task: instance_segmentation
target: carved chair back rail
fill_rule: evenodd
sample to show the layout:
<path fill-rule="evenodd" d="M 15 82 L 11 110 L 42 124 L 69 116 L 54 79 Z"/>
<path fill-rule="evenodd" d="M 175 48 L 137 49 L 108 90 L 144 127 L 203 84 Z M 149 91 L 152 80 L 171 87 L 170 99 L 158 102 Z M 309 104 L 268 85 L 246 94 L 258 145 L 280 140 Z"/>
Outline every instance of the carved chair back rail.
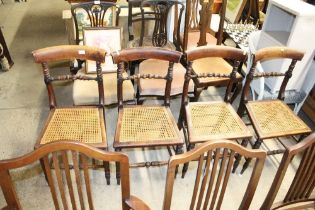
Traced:
<path fill-rule="evenodd" d="M 190 205 L 190 209 L 220 209 L 225 195 L 235 155 L 240 154 L 249 157 L 256 158 L 255 166 L 253 170 L 243 198 L 241 203 L 239 209 L 245 210 L 249 208 L 255 192 L 258 182 L 260 178 L 266 156 L 266 152 L 259 150 L 252 150 L 246 149 L 236 143 L 226 140 L 219 140 L 215 141 L 209 141 L 202 144 L 187 153 L 171 157 L 168 166 L 167 177 L 165 186 L 165 190 L 163 208 L 165 210 L 169 210 L 171 206 L 176 167 L 181 164 L 184 164 L 197 159 L 198 164 L 194 186 Z"/>
<path fill-rule="evenodd" d="M 54 205 L 56 209 L 94 209 L 91 185 L 88 167 L 87 163 L 89 159 L 98 160 L 109 162 L 111 161 L 120 163 L 120 168 L 122 176 L 121 182 L 122 209 L 126 210 L 131 208 L 140 209 L 137 205 L 133 206 L 129 204 L 136 200 L 142 205 L 143 209 L 148 209 L 148 207 L 140 200 L 130 195 L 129 161 L 127 155 L 120 153 L 107 152 L 78 142 L 64 141 L 60 141 L 44 145 L 32 152 L 20 157 L 8 160 L 4 160 L 0 161 L 0 184 L 4 194 L 5 199 L 7 203 L 7 209 L 22 209 L 19 199 L 17 195 L 13 181 L 10 174 L 10 170 L 23 167 L 33 163 L 39 160 L 44 162 L 44 169 L 47 177 L 48 185 L 50 189 Z M 52 162 L 54 167 L 54 174 L 51 168 L 49 162 Z M 70 169 L 74 169 L 74 174 L 73 178 L 70 173 Z M 81 167 L 83 168 L 83 174 L 80 173 Z M 63 174 L 65 174 L 65 180 L 63 180 Z M 84 198 L 84 197 L 87 197 L 87 203 Z"/>

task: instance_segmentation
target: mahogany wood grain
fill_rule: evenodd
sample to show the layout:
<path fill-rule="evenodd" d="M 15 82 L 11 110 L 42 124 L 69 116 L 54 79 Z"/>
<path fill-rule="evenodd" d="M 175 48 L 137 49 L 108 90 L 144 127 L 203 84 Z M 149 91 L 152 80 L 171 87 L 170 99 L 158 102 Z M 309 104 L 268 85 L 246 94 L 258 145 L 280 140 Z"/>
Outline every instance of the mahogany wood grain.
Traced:
<path fill-rule="evenodd" d="M 315 202 L 315 196 L 313 193 L 315 185 L 315 165 L 314 161 L 315 157 L 315 132 L 307 137 L 299 143 L 289 148 L 285 151 L 274 179 L 269 191 L 260 209 L 262 210 L 269 209 L 277 209 L 283 207 L 289 207 L 290 205 L 299 203 L 302 205 L 304 204 L 301 203 L 309 201 Z M 300 162 L 296 173 L 285 196 L 281 201 L 274 203 L 276 197 L 288 168 L 295 156 L 300 155 L 298 154 L 302 154 L 302 158 Z M 298 206 L 294 205 L 294 207 L 299 208 Z"/>
<path fill-rule="evenodd" d="M 88 201 L 89 209 L 93 209 L 93 200 L 91 192 L 91 183 L 90 185 L 87 164 L 87 159 L 94 159 L 109 162 L 120 162 L 121 179 L 122 209 L 126 210 L 131 208 L 136 209 L 149 209 L 149 207 L 136 197 L 130 195 L 129 161 L 127 156 L 124 154 L 116 152 L 107 152 L 82 143 L 71 141 L 60 141 L 47 144 L 23 156 L 11 159 L 0 161 L 0 184 L 7 204 L 6 208 L 10 209 L 22 209 L 14 187 L 14 183 L 10 175 L 10 170 L 20 168 L 32 164 L 37 161 L 43 160 L 48 181 L 56 209 L 60 209 L 59 202 L 57 196 L 56 189 L 58 188 L 62 201 L 63 209 L 85 209 L 83 197 L 83 192 L 79 193 L 80 201 L 80 207 L 74 207 L 74 199 L 66 199 L 67 195 L 71 197 L 71 191 L 65 191 L 65 187 L 70 185 L 65 183 L 69 181 L 77 184 L 76 188 L 80 189 L 81 192 L 83 183 L 79 179 L 84 179 Z M 70 178 L 72 177 L 67 177 L 65 182 L 62 177 L 61 165 L 67 165 L 64 158 L 65 158 L 71 154 L 72 156 L 75 172 L 75 181 Z M 78 164 L 78 156 L 82 157 L 81 158 L 84 170 L 84 176 L 80 175 Z M 56 183 L 53 181 L 53 174 L 50 167 L 49 160 L 52 156 L 53 165 L 54 165 Z M 58 187 L 54 187 L 57 183 Z M 67 173 L 68 168 L 65 172 Z"/>
<path fill-rule="evenodd" d="M 260 178 L 266 156 L 266 152 L 259 150 L 253 150 L 247 149 L 235 143 L 228 140 L 218 140 L 214 141 L 209 141 L 202 144 L 187 153 L 171 157 L 168 167 L 166 180 L 163 206 L 163 210 L 169 210 L 171 206 L 171 201 L 172 201 L 175 170 L 179 164 L 184 164 L 190 161 L 198 160 L 198 165 L 193 194 L 190 206 L 190 209 L 220 209 L 228 182 L 234 158 L 233 154 L 237 153 L 243 156 L 257 159 L 256 160 L 255 165 L 245 193 L 239 208 L 243 210 L 249 209 L 252 200 Z M 209 178 L 209 171 L 211 171 L 209 184 L 205 186 Z M 206 189 L 206 197 L 203 197 Z M 217 174 L 217 168 L 219 171 Z M 221 153 L 223 149 L 223 154 Z"/>

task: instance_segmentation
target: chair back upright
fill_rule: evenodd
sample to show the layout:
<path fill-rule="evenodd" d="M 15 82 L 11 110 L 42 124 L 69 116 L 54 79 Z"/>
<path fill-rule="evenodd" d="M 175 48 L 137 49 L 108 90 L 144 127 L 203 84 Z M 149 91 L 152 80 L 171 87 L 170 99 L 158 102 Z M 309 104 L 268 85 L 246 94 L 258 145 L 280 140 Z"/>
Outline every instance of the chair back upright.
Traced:
<path fill-rule="evenodd" d="M 184 154 L 172 156 L 169 162 L 168 166 L 163 206 L 163 210 L 169 210 L 171 206 L 176 167 L 180 164 L 183 164 L 194 160 L 198 160 L 198 164 L 192 196 L 189 209 L 220 209 L 223 201 L 231 172 L 236 153 L 246 157 L 256 158 L 256 160 L 247 188 L 239 208 L 241 210 L 245 210 L 249 208 L 255 192 L 258 182 L 260 178 L 266 156 L 266 152 L 259 150 L 249 150 L 229 140 L 222 140 L 218 141 L 208 141 L 200 145 L 194 149 Z"/>
<path fill-rule="evenodd" d="M 104 105 L 104 96 L 103 79 L 102 74 L 101 63 L 105 62 L 105 57 L 106 51 L 98 48 L 86 46 L 72 45 L 62 45 L 60 46 L 49 47 L 33 51 L 32 53 L 36 63 L 41 63 L 43 69 L 44 81 L 46 85 L 48 93 L 50 109 L 53 109 L 57 107 L 57 102 L 53 86 L 53 83 L 59 81 L 87 80 L 94 80 L 98 83 L 99 99 L 99 105 L 102 109 Z M 80 75 L 68 75 L 51 76 L 50 71 L 49 62 L 69 61 L 74 59 L 87 60 L 96 61 L 96 76 Z"/>
<path fill-rule="evenodd" d="M 89 172 L 87 164 L 93 160 L 99 160 L 109 162 L 111 161 L 120 163 L 121 181 L 122 209 L 126 210 L 129 209 L 125 202 L 130 196 L 129 162 L 128 157 L 124 154 L 116 152 L 107 152 L 85 144 L 77 142 L 65 141 L 60 141 L 46 144 L 37 149 L 32 152 L 20 157 L 12 159 L 0 161 L 0 185 L 4 195 L 7 205 L 5 209 L 22 209 L 18 196 L 15 189 L 14 182 L 10 174 L 10 170 L 27 166 L 39 160 L 43 163 L 46 176 L 55 208 L 56 209 L 94 209 L 92 192 Z M 74 176 L 71 176 L 70 168 L 74 170 Z M 51 163 L 52 165 L 54 169 L 51 169 Z M 81 166 L 83 172 L 81 174 Z"/>
<path fill-rule="evenodd" d="M 311 201 L 315 201 L 314 189 L 315 185 L 315 133 L 313 133 L 299 143 L 287 149 L 284 154 L 280 163 L 280 165 L 274 179 L 270 189 L 260 209 L 262 210 L 269 209 L 276 209 L 287 206 L 297 203 Z M 302 157 L 297 170 L 293 179 L 291 183 L 288 191 L 282 201 L 274 203 L 276 197 L 286 173 L 289 166 L 295 157 L 299 155 L 301 153 Z M 296 205 L 294 209 L 299 209 Z"/>
<path fill-rule="evenodd" d="M 256 78 L 260 78 L 263 77 L 267 78 L 274 77 L 284 77 L 278 95 L 278 100 L 284 100 L 286 86 L 289 80 L 292 76 L 293 71 L 297 62 L 303 59 L 304 53 L 298 50 L 286 47 L 268 47 L 259 50 L 254 54 L 251 55 L 252 64 L 248 73 L 246 79 L 241 96 L 240 105 L 238 110 L 238 114 L 241 115 L 243 114 L 245 108 L 245 104 L 248 102 L 251 82 Z M 283 73 L 281 72 L 270 71 L 266 72 L 256 72 L 256 66 L 258 62 L 261 62 L 273 60 L 274 59 L 291 59 L 291 62 L 288 68 L 288 70 Z"/>
<path fill-rule="evenodd" d="M 188 99 L 188 91 L 190 78 L 191 79 L 195 80 L 199 78 L 230 78 L 226 90 L 224 100 L 226 102 L 231 102 L 233 85 L 237 84 L 237 73 L 242 66 L 242 65 L 246 60 L 247 56 L 246 52 L 236 48 L 224 46 L 202 46 L 204 47 L 199 47 L 192 50 L 187 51 L 187 68 L 184 85 L 183 87 L 182 104 L 187 104 L 189 100 Z M 200 74 L 194 73 L 192 67 L 194 60 L 205 58 L 209 58 L 210 57 L 218 57 L 231 60 L 233 63 L 233 68 L 230 74 L 214 73 L 206 73 Z"/>
<path fill-rule="evenodd" d="M 206 33 L 209 33 L 216 37 L 217 41 L 217 45 L 221 45 L 223 37 L 223 30 L 226 10 L 227 0 L 222 0 L 222 5 L 219 14 L 220 16 L 219 27 L 217 32 L 212 31 L 210 27 L 213 11 L 214 0 L 189 0 L 186 5 L 185 24 L 184 34 L 183 41 L 182 46 L 183 44 L 183 51 L 187 51 L 188 39 L 188 33 L 191 32 L 199 31 L 200 33 L 199 37 L 198 46 L 202 46 L 207 45 Z"/>
<path fill-rule="evenodd" d="M 96 27 L 117 26 L 118 24 L 120 11 L 120 7 L 116 5 L 116 4 L 112 2 L 96 1 L 92 1 L 90 2 L 84 2 L 71 5 L 71 11 L 74 21 L 76 37 L 76 44 L 79 44 L 81 40 L 80 31 L 82 32 L 82 27 Z M 107 17 L 110 22 L 112 23 L 107 22 Z"/>

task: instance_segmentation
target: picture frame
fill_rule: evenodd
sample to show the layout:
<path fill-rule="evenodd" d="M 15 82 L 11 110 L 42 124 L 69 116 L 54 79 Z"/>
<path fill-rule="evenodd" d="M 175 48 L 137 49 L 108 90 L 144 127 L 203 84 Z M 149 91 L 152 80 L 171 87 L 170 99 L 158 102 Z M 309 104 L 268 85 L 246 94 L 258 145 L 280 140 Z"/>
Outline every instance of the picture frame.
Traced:
<path fill-rule="evenodd" d="M 89 27 L 87 28 L 83 28 L 83 39 L 84 45 L 102 48 L 102 49 L 106 50 L 107 53 L 105 57 L 105 63 L 102 63 L 102 71 L 106 73 L 112 72 L 116 72 L 117 70 L 117 64 L 113 64 L 112 56 L 109 54 L 114 51 L 118 51 L 121 50 L 121 28 L 119 27 Z M 96 73 L 96 63 L 92 61 L 86 61 L 85 69 L 87 74 L 90 73 Z"/>
<path fill-rule="evenodd" d="M 227 1 L 227 2 L 225 18 L 229 23 L 238 23 L 240 19 L 242 13 L 246 4 L 247 0 L 231 0 Z"/>

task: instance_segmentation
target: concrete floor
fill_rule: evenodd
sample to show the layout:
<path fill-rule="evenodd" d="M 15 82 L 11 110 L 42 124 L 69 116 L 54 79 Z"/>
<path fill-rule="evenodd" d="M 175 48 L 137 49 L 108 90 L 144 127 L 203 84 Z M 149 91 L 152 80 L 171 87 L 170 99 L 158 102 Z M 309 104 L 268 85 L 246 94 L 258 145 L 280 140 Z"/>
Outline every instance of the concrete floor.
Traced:
<path fill-rule="evenodd" d="M 9 72 L 0 72 L 0 122 L 1 126 L 0 133 L 1 144 L 0 149 L 0 159 L 13 158 L 31 151 L 48 114 L 47 94 L 43 80 L 40 66 L 35 64 L 31 55 L 31 51 L 36 49 L 54 45 L 67 44 L 67 37 L 61 11 L 70 7 L 66 1 L 60 0 L 45 1 L 37 0 L 31 0 L 27 2 L 15 3 L 11 0 L 4 0 L 4 5 L 0 5 L 0 23 L 15 64 Z M 19 170 L 13 173 L 17 184 L 18 195 L 21 199 L 24 209 L 54 209 L 48 187 L 38 164 L 34 164 L 24 170 Z M 131 179 L 131 193 L 141 198 L 153 209 L 162 209 L 166 170 L 166 166 L 158 168 L 142 168 L 130 169 Z M 102 170 L 91 172 L 95 209 L 120 209 L 120 187 L 115 184 L 114 167 L 112 163 L 111 186 L 105 185 L 104 175 Z M 222 209 L 237 209 L 244 191 L 244 185 L 248 182 L 252 166 L 243 175 L 235 174 L 231 175 L 228 189 L 227 189 Z M 187 209 L 190 198 L 196 164 L 192 162 L 185 179 L 176 178 L 172 209 Z M 259 208 L 269 188 L 280 161 L 281 155 L 267 158 L 264 170 L 252 204 L 251 209 Z M 153 150 L 126 150 L 131 162 L 161 159 L 168 160 L 168 152 L 160 147 Z M 107 135 L 110 151 L 112 148 L 113 136 L 117 118 L 117 107 L 106 108 Z M 61 94 L 61 98 L 64 104 L 71 104 L 71 83 L 64 83 L 57 87 L 57 92 Z M 207 92 L 203 93 L 201 100 L 206 100 L 210 98 L 222 98 L 219 90 L 210 87 Z M 177 117 L 181 99 L 177 98 L 172 101 L 171 108 L 175 117 Z M 293 163 L 285 180 L 290 180 L 296 169 L 296 165 Z M 285 194 L 288 187 L 285 182 L 279 193 L 279 198 Z M 268 141 L 262 148 L 279 146 Z M 3 207 L 5 202 L 2 194 L 0 192 L 0 207 Z M 314 131 L 314 126 L 307 118 L 303 117 L 310 125 Z M 287 144 L 294 144 L 289 139 Z"/>

